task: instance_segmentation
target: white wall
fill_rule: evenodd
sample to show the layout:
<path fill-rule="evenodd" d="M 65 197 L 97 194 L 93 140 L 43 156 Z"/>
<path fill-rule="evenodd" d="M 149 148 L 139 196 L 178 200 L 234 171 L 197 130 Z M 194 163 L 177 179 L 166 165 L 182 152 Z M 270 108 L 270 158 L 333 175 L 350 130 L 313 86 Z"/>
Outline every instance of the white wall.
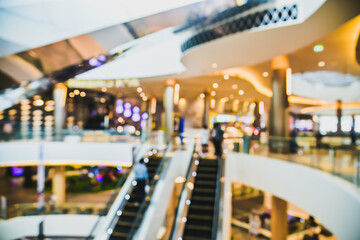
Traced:
<path fill-rule="evenodd" d="M 230 227 L 229 222 L 231 219 L 231 182 L 237 181 L 272 193 L 300 207 L 321 221 L 323 225 L 333 232 L 336 237 L 343 240 L 349 240 L 360 239 L 360 190 L 353 185 L 340 178 L 331 175 L 312 168 L 280 160 L 252 155 L 237 153 L 231 153 L 227 156 L 225 170 L 225 196 L 224 219 L 226 219 L 223 224 L 225 232 Z M 230 239 L 226 235 L 223 239 Z"/>
<path fill-rule="evenodd" d="M 5 221 L 0 222 L 0 240 L 19 239 L 28 236 L 38 236 L 39 225 L 41 221 L 44 221 L 44 236 L 62 236 L 83 237 L 87 237 L 91 231 L 98 218 L 98 215 L 44 215 L 42 216 L 33 216 L 19 217 L 15 218 Z"/>
<path fill-rule="evenodd" d="M 37 165 L 42 158 L 45 164 L 75 164 L 98 165 L 121 165 L 123 164 L 128 165 L 132 164 L 132 149 L 134 145 L 130 143 L 103 143 L 81 142 L 76 143 L 62 142 L 5 142 L 0 144 L 0 166 L 11 165 L 11 166 L 20 165 Z"/>

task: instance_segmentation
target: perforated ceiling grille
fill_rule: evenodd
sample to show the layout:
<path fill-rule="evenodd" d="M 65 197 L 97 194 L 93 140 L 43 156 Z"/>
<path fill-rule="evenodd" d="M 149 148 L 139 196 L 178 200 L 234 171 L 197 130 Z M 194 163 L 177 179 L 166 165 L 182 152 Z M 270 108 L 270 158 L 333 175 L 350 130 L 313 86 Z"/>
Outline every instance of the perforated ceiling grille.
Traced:
<path fill-rule="evenodd" d="M 286 22 L 292 20 L 298 19 L 298 8 L 296 4 L 294 4 L 289 6 L 285 6 L 281 8 L 273 8 L 262 11 L 256 12 L 240 18 L 218 25 L 217 25 L 212 28 L 203 31 L 197 34 L 189 39 L 182 45 L 181 49 L 183 52 L 193 47 L 216 39 L 220 37 L 255 28 L 272 24 L 276 24 L 282 22 Z"/>

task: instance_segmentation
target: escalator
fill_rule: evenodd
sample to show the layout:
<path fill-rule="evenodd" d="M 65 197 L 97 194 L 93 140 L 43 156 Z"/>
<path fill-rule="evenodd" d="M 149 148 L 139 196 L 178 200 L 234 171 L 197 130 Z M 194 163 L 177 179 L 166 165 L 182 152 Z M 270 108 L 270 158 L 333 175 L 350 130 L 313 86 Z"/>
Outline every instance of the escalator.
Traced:
<path fill-rule="evenodd" d="M 183 240 L 193 240 L 212 239 L 214 234 L 213 229 L 216 229 L 217 219 L 214 220 L 214 213 L 217 207 L 218 190 L 218 182 L 219 176 L 218 172 L 221 171 L 218 159 L 199 159 L 194 185 L 191 197 L 191 203 L 188 211 L 187 218 L 183 234 Z M 215 214 L 216 218 L 217 214 Z"/>
<path fill-rule="evenodd" d="M 129 238 L 129 234 L 131 234 L 132 228 L 136 231 L 140 224 L 146 210 L 149 204 L 150 200 L 146 195 L 141 204 L 135 204 L 135 195 L 134 190 L 130 195 L 130 199 L 126 203 L 121 215 L 118 220 L 114 229 L 110 237 L 110 239 L 118 240 L 127 239 Z M 148 170 L 148 174 L 150 185 L 150 189 L 154 189 L 156 182 L 154 178 L 161 163 L 163 158 L 159 156 L 151 156 L 146 164 Z M 133 227 L 134 223 L 137 225 Z"/>

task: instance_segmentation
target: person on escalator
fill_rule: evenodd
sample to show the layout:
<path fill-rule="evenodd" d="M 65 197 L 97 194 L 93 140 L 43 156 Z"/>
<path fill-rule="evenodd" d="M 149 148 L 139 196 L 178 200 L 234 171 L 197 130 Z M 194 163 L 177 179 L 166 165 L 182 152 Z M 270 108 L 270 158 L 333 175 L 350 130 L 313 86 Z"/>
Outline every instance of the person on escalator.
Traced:
<path fill-rule="evenodd" d="M 144 162 L 144 159 L 141 159 L 138 164 L 137 163 L 134 167 L 134 171 L 137 184 L 136 183 L 135 194 L 135 204 L 138 204 L 142 202 L 144 198 L 145 194 L 145 186 L 149 184 L 148 175 L 148 170 Z"/>

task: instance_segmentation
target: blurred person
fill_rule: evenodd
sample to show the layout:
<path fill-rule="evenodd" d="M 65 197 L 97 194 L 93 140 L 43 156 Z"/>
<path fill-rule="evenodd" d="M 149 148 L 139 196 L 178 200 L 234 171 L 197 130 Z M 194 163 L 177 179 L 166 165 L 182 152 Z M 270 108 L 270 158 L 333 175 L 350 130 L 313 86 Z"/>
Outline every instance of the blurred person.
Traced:
<path fill-rule="evenodd" d="M 135 176 L 137 184 L 136 183 L 135 194 L 135 204 L 138 204 L 142 202 L 144 198 L 145 194 L 145 186 L 149 184 L 148 175 L 148 170 L 144 162 L 144 159 L 141 159 L 134 167 Z"/>
<path fill-rule="evenodd" d="M 214 126 L 211 132 L 211 139 L 214 145 L 215 149 L 215 154 L 217 157 L 221 157 L 222 155 L 222 148 L 223 136 L 224 132 L 221 128 L 220 124 L 218 123 L 214 123 Z"/>
<path fill-rule="evenodd" d="M 208 152 L 208 148 L 210 136 L 210 132 L 207 125 L 205 124 L 204 124 L 202 129 L 201 130 L 201 143 L 202 147 L 201 151 L 203 156 L 207 154 Z"/>
<path fill-rule="evenodd" d="M 3 125 L 3 129 L 4 137 L 5 141 L 9 141 L 10 140 L 13 133 L 13 126 L 11 121 L 10 120 L 6 120 L 4 124 Z"/>

